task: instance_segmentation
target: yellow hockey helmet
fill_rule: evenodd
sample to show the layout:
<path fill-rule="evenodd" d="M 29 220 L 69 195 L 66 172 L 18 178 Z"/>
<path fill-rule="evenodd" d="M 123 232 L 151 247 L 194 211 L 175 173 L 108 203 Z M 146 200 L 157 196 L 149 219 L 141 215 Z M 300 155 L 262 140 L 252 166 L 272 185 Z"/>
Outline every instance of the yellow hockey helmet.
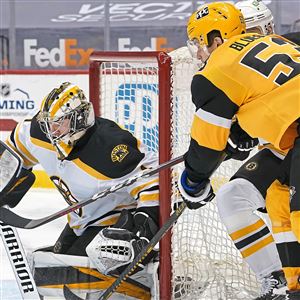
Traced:
<path fill-rule="evenodd" d="M 241 34 L 246 32 L 245 22 L 242 13 L 233 5 L 229 3 L 223 2 L 213 2 L 201 6 L 197 11 L 192 14 L 188 22 L 187 27 L 187 33 L 188 37 L 191 41 L 196 39 L 200 45 L 208 45 L 208 34 L 213 31 L 219 31 L 223 41 L 233 36 Z"/>

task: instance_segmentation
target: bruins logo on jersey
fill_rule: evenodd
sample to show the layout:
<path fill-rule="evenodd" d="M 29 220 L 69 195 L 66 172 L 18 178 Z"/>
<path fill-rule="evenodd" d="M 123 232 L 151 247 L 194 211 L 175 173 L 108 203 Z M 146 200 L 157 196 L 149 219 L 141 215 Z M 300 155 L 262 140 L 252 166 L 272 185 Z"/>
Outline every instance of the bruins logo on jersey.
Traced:
<path fill-rule="evenodd" d="M 50 178 L 58 190 L 62 195 L 65 201 L 71 206 L 76 203 L 78 203 L 78 200 L 72 195 L 70 190 L 66 183 L 59 177 L 55 176 L 51 176 Z M 82 208 L 80 208 L 74 211 L 77 215 L 81 217 L 83 213 Z"/>
<path fill-rule="evenodd" d="M 253 171 L 257 169 L 258 165 L 256 162 L 250 162 L 245 166 L 246 170 L 251 171 Z"/>
<path fill-rule="evenodd" d="M 122 162 L 124 158 L 128 155 L 129 152 L 127 148 L 128 148 L 127 145 L 121 144 L 114 147 L 111 153 L 111 158 L 112 162 Z"/>

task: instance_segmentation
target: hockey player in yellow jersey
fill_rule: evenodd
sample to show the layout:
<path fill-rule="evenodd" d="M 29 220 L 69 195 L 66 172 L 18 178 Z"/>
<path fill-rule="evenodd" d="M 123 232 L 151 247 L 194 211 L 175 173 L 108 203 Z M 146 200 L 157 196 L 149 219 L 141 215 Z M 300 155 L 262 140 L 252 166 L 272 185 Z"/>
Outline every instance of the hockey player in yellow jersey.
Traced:
<path fill-rule="evenodd" d="M 145 169 L 158 165 L 156 154 L 147 151 L 144 145 L 131 134 L 112 121 L 94 116 L 92 104 L 87 100 L 82 90 L 76 85 L 66 82 L 51 91 L 43 100 L 40 111 L 32 118 L 20 122 L 12 132 L 6 143 L 12 149 L 21 156 L 24 162 L 24 168 L 21 173 L 22 181 L 18 181 L 5 195 L 0 194 L 0 205 L 16 206 L 34 181 L 32 167 L 39 162 L 69 204 L 91 198 L 97 193 L 122 182 Z M 34 275 L 39 291 L 43 295 L 62 296 L 62 288 L 64 284 L 72 284 L 79 290 L 94 287 L 93 291 L 106 288 L 112 284 L 111 274 L 118 275 L 158 230 L 158 207 L 159 203 L 158 176 L 149 177 L 132 184 L 68 215 L 68 223 L 53 247 L 40 249 L 32 254 L 35 266 Z M 140 272 L 118 292 L 118 299 L 123 299 L 122 293 L 138 299 L 151 299 L 150 291 L 153 284 L 152 276 L 140 268 Z M 120 248 L 117 256 L 111 250 Z M 153 251 L 149 258 L 154 257 L 157 252 Z"/>
<path fill-rule="evenodd" d="M 257 300 L 272 299 L 272 293 L 276 299 L 279 293 L 285 294 L 286 284 L 284 276 L 288 282 L 288 288 L 292 290 L 299 289 L 297 279 L 300 273 L 298 258 L 300 251 L 300 246 L 291 230 L 289 219 L 289 195 L 288 186 L 281 184 L 278 180 L 282 160 L 285 156 L 284 151 L 278 151 L 269 144 L 263 143 L 262 150 L 246 161 L 232 177 L 229 182 L 221 187 L 216 195 L 216 200 L 220 216 L 235 244 L 261 283 L 261 294 Z M 246 31 L 265 35 L 274 33 L 273 17 L 271 11 L 260 1 L 247 0 L 238 2 L 234 5 L 242 11 L 246 24 Z M 261 211 L 267 204 L 268 214 L 271 218 L 274 241 L 270 232 L 264 221 L 256 211 Z M 233 139 L 233 128 L 237 127 L 236 121 L 231 128 L 229 140 Z M 236 152 L 237 146 L 233 149 L 227 144 L 227 151 Z M 286 276 L 281 271 L 283 265 Z M 279 257 L 276 250 L 275 243 L 276 241 Z"/>
<path fill-rule="evenodd" d="M 185 156 L 185 169 L 181 176 L 179 187 L 180 191 L 188 206 L 193 209 L 199 208 L 213 198 L 213 191 L 210 185 L 209 177 L 222 156 L 225 149 L 233 122 L 237 119 L 242 129 L 254 138 L 258 137 L 274 145 L 283 152 L 293 147 L 295 139 L 298 135 L 296 120 L 300 117 L 300 112 L 298 103 L 300 95 L 299 90 L 300 50 L 298 46 L 280 36 L 246 33 L 245 22 L 243 16 L 238 9 L 228 3 L 216 2 L 201 6 L 191 17 L 187 27 L 190 47 L 197 52 L 198 58 L 202 59 L 202 68 L 194 77 L 191 87 L 193 100 L 196 110 L 191 131 L 191 141 L 189 149 Z M 237 237 L 238 231 L 231 236 L 246 258 L 261 248 L 273 245 L 269 253 L 270 258 L 275 253 L 274 261 L 278 263 L 276 267 L 281 268 L 274 246 L 273 238 L 265 225 L 257 220 L 257 225 L 253 218 L 250 223 L 249 233 L 262 234 L 257 246 L 244 234 Z M 245 188 L 257 198 L 257 204 L 264 199 L 255 192 L 256 188 L 248 184 Z M 298 297 L 294 294 L 288 297 Z M 262 299 L 276 299 L 271 297 Z M 291 105 L 285 105 L 289 101 Z"/>

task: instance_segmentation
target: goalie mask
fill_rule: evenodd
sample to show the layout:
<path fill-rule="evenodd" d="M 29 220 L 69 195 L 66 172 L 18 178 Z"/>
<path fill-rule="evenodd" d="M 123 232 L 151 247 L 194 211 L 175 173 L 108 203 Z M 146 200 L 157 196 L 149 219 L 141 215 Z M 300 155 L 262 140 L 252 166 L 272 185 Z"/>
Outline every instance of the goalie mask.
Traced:
<path fill-rule="evenodd" d="M 59 153 L 61 158 L 66 157 L 68 152 L 66 149 L 75 145 L 75 144 L 95 122 L 94 111 L 91 103 L 86 98 L 83 92 L 79 87 L 68 82 L 65 82 L 58 88 L 53 89 L 44 99 L 41 106 L 40 112 L 37 118 L 41 129 L 46 135 L 52 144 L 55 146 Z"/>
<path fill-rule="evenodd" d="M 273 16 L 271 12 L 267 6 L 260 0 L 250 0 L 245 1 L 236 2 L 235 6 L 240 9 L 245 19 L 247 32 L 253 32 L 262 34 L 267 35 L 274 33 L 274 27 Z"/>

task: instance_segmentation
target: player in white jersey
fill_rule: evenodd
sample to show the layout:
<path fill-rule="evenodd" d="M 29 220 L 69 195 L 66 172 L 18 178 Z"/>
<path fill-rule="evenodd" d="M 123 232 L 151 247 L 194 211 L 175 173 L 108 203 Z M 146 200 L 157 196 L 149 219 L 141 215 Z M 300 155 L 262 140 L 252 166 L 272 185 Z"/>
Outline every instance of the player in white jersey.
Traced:
<path fill-rule="evenodd" d="M 24 168 L 12 189 L 6 195 L 0 195 L 0 204 L 15 207 L 34 182 L 34 176 L 31 171 L 33 166 L 39 163 L 45 170 L 68 204 L 92 198 L 95 194 L 124 181 L 145 169 L 158 165 L 157 155 L 148 152 L 144 145 L 131 134 L 112 121 L 98 117 L 95 119 L 92 105 L 78 86 L 66 82 L 51 91 L 44 99 L 39 112 L 31 119 L 26 119 L 17 125 L 6 142 L 9 147 L 13 149 L 23 158 Z M 44 295 L 62 295 L 62 285 L 71 283 L 78 289 L 85 289 L 93 286 L 97 290 L 106 288 L 112 284 L 111 274 L 119 274 L 158 230 L 158 208 L 159 202 L 158 175 L 143 179 L 69 214 L 68 223 L 53 247 L 41 249 L 33 253 L 35 279 L 40 292 Z M 142 284 L 130 279 L 120 292 L 139 299 L 150 299 L 151 278 Z M 146 263 L 155 257 L 157 252 L 153 251 Z M 114 256 L 113 250 L 120 248 L 118 255 Z M 110 225 L 109 230 L 103 230 Z M 139 270 L 143 270 L 141 264 Z"/>

